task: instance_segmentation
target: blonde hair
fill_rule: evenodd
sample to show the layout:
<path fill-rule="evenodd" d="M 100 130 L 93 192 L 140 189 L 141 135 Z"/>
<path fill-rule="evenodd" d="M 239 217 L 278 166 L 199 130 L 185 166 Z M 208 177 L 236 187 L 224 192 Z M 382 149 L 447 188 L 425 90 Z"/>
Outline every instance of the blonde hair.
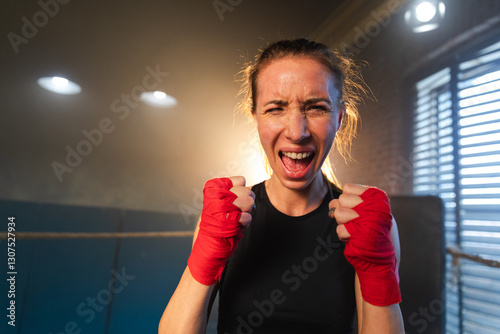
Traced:
<path fill-rule="evenodd" d="M 349 58 L 329 49 L 326 45 L 302 38 L 293 40 L 283 40 L 269 44 L 257 54 L 254 61 L 246 64 L 240 73 L 242 82 L 239 94 L 244 97 L 237 107 L 241 112 L 250 117 L 253 115 L 257 90 L 257 78 L 261 69 L 267 64 L 273 61 L 289 57 L 304 57 L 316 60 L 327 67 L 335 77 L 335 84 L 339 94 L 339 103 L 345 103 L 346 109 L 341 126 L 336 135 L 333 145 L 345 160 L 351 159 L 350 150 L 352 141 L 356 136 L 356 132 L 359 119 L 358 105 L 362 100 L 362 96 L 366 94 L 366 89 L 359 71 L 359 67 Z M 333 171 L 329 156 L 323 162 L 322 172 L 330 181 L 340 188 L 338 181 Z M 271 169 L 267 161 L 267 157 L 263 154 L 266 164 L 266 171 L 271 174 Z"/>

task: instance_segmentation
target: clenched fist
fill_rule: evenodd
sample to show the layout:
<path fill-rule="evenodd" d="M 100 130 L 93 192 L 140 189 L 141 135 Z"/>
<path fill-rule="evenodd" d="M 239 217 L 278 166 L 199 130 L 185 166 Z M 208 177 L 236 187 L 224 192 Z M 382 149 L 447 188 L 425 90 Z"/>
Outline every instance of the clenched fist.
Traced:
<path fill-rule="evenodd" d="M 255 196 L 251 190 L 245 187 L 245 178 L 241 176 L 227 178 L 215 178 L 206 182 L 203 192 L 203 205 L 198 234 L 188 261 L 188 267 L 194 279 L 205 285 L 211 285 L 219 280 L 228 258 L 233 254 L 242 235 L 242 231 L 251 221 L 250 213 L 254 207 Z"/>
<path fill-rule="evenodd" d="M 371 304 L 379 306 L 386 306 L 401 302 L 395 250 L 391 238 L 392 216 L 388 196 L 378 188 L 349 184 L 344 187 L 343 194 L 337 199 L 332 200 L 329 205 L 331 218 L 335 218 L 338 224 L 337 231 L 339 239 L 346 242 L 344 254 L 347 259 L 355 269 L 359 279 L 363 299 Z"/>

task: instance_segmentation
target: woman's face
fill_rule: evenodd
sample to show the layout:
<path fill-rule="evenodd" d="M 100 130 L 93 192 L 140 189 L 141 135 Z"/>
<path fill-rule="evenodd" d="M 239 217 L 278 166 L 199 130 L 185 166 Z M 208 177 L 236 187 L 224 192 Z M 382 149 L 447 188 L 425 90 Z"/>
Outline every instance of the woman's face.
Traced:
<path fill-rule="evenodd" d="M 264 66 L 260 71 L 256 80 L 257 86 L 254 113 L 261 142 L 273 171 L 272 178 L 277 177 L 285 187 L 292 189 L 302 189 L 308 186 L 320 171 L 321 167 L 331 148 L 342 117 L 342 104 L 339 100 L 339 95 L 335 85 L 334 75 L 324 65 L 313 59 L 296 57 L 276 60 Z"/>

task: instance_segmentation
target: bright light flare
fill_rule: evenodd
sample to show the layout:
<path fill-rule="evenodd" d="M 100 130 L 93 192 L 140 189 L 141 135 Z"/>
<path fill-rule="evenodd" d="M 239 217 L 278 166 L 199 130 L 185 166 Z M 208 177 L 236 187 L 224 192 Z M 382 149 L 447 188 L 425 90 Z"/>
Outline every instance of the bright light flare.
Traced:
<path fill-rule="evenodd" d="M 419 4 L 418 4 L 415 9 L 415 15 L 417 20 L 423 23 L 427 23 L 428 22 L 434 18 L 437 12 L 437 9 L 435 4 L 433 3 L 427 2 L 423 2 Z"/>
<path fill-rule="evenodd" d="M 156 99 L 160 99 L 161 100 L 167 98 L 167 94 L 163 92 L 159 91 L 154 91 L 153 94 Z"/>
<path fill-rule="evenodd" d="M 52 92 L 59 94 L 68 95 L 73 95 L 81 93 L 81 87 L 77 84 L 63 77 L 55 76 L 53 77 L 43 77 L 38 79 L 38 84 L 43 88 Z"/>
<path fill-rule="evenodd" d="M 58 77 L 57 76 L 52 78 L 52 83 L 56 86 L 62 88 L 64 88 L 68 86 L 69 82 L 66 78 Z"/>
<path fill-rule="evenodd" d="M 445 12 L 445 7 L 444 3 L 438 0 L 430 0 L 426 1 L 420 1 L 410 7 L 406 12 L 404 17 L 406 22 L 411 28 L 415 33 L 421 33 L 433 30 L 438 28 L 444 16 Z"/>
<path fill-rule="evenodd" d="M 150 91 L 148 92 L 143 92 L 140 97 L 141 101 L 150 106 L 158 108 L 171 108 L 177 106 L 177 100 L 173 97 L 161 91 Z"/>

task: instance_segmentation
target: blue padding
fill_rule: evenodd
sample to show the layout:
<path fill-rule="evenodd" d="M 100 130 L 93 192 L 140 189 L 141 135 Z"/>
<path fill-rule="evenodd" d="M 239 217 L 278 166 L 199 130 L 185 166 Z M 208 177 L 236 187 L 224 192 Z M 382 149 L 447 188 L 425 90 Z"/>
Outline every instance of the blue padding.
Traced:
<path fill-rule="evenodd" d="M 156 333 L 161 315 L 179 281 L 180 277 L 186 266 L 188 256 L 191 248 L 192 237 L 182 237 L 180 238 L 160 238 L 126 239 L 121 240 L 119 261 L 117 267 L 119 271 L 124 270 L 127 275 L 134 276 L 129 282 L 128 286 L 123 289 L 121 293 L 117 294 L 112 306 L 109 334 L 120 333 Z M 124 215 L 123 232 L 142 231 L 163 231 L 190 230 L 193 228 L 186 225 L 180 215 L 174 215 L 132 211 L 126 211 Z"/>
<path fill-rule="evenodd" d="M 18 279 L 28 281 L 23 291 L 25 298 L 21 300 L 19 319 L 23 319 L 19 326 L 19 333 L 46 333 L 77 332 L 80 328 L 83 332 L 104 333 L 108 309 L 106 290 L 111 277 L 117 245 L 116 239 L 75 239 L 73 240 L 19 240 L 16 245 L 20 255 L 31 250 L 28 266 L 23 264 L 23 270 L 18 272 Z M 119 224 L 119 212 L 116 210 L 43 204 L 15 203 L 2 202 L 3 210 L 12 211 L 19 216 L 20 231 L 83 232 L 117 232 Z M 98 294 L 103 303 L 96 302 L 95 311 L 88 304 L 87 298 L 96 298 Z M 35 213 L 30 217 L 24 217 L 26 212 Z"/>
<path fill-rule="evenodd" d="M 6 312 L 7 304 L 10 300 L 6 295 L 9 290 L 9 286 L 7 282 L 7 240 L 0 239 L 0 250 L 2 267 L 1 274 L 0 287 L 2 316 L 2 320 L 0 323 L 0 333 L 16 334 L 19 333 L 23 316 L 23 301 L 27 298 L 26 293 L 30 275 L 29 274 L 33 258 L 35 242 L 30 240 L 16 240 L 15 245 L 15 269 L 17 273 L 16 277 L 15 292 L 15 328 L 7 324 Z M 10 201 L 0 201 L 0 230 L 6 231 L 8 226 L 8 217 L 14 217 L 16 231 L 25 231 L 36 230 L 39 215 L 37 213 L 39 205 L 31 203 Z"/>
<path fill-rule="evenodd" d="M 1 322 L 0 333 L 19 334 L 44 333 L 48 334 L 71 333 L 91 333 L 95 334 L 114 333 L 156 333 L 159 319 L 185 268 L 192 241 L 191 236 L 178 238 L 84 239 L 16 240 L 16 327 L 8 326 L 5 320 Z M 194 226 L 188 226 L 180 215 L 111 209 L 43 204 L 9 201 L 0 201 L 0 219 L 4 220 L 2 231 L 7 230 L 7 217 L 15 215 L 17 231 L 44 232 L 123 232 L 192 230 Z M 2 270 L 1 290 L 3 295 L 8 289 L 6 271 Z M 0 240 L 3 255 L 7 250 L 6 240 Z"/>

